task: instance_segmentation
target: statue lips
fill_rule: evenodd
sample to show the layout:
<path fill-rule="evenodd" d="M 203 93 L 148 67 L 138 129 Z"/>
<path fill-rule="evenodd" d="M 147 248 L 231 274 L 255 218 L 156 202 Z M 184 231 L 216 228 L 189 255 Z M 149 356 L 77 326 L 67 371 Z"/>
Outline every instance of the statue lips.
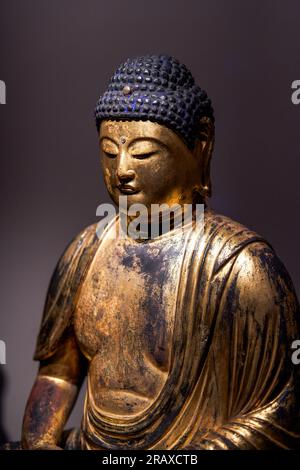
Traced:
<path fill-rule="evenodd" d="M 118 184 L 117 187 L 121 193 L 131 195 L 131 194 L 135 194 L 139 192 L 140 191 L 139 189 L 132 186 L 128 184 Z"/>

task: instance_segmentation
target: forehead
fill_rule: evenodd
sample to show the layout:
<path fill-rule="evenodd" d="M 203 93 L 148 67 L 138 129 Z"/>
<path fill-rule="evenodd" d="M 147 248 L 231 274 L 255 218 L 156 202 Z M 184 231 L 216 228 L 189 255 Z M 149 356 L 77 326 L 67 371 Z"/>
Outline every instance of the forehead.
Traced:
<path fill-rule="evenodd" d="M 132 140 L 138 138 L 150 138 L 158 140 L 165 144 L 172 144 L 180 138 L 170 129 L 157 123 L 150 121 L 117 121 L 105 120 L 101 122 L 100 131 L 100 138 L 107 137 L 117 141 L 124 137 L 128 143 Z"/>

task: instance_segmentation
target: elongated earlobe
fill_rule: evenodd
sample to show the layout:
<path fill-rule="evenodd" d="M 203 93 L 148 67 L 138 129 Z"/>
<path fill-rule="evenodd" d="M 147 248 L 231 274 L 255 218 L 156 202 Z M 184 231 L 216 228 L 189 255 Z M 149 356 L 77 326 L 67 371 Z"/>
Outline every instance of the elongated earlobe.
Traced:
<path fill-rule="evenodd" d="M 212 191 L 211 187 L 210 170 L 210 164 L 213 150 L 214 142 L 214 125 L 210 118 L 205 118 L 200 119 L 199 128 L 199 136 L 196 143 L 194 152 L 197 159 L 198 159 L 200 168 L 200 182 L 198 190 L 199 194 L 205 199 L 211 196 Z"/>

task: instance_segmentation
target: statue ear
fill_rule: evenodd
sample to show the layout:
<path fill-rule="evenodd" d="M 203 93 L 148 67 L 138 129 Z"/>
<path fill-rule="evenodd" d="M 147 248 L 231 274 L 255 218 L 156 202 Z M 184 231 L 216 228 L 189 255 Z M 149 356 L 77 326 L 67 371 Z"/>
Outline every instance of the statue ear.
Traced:
<path fill-rule="evenodd" d="M 211 195 L 210 164 L 214 143 L 214 125 L 211 119 L 207 117 L 202 117 L 199 123 L 199 130 L 195 145 L 194 153 L 199 162 L 200 170 L 200 186 L 199 191 L 204 198 L 212 196 Z"/>

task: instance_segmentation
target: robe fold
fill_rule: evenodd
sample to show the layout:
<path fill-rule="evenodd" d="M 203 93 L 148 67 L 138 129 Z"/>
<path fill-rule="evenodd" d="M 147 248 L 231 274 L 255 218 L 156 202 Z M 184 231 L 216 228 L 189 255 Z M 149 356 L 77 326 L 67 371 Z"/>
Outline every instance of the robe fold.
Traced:
<path fill-rule="evenodd" d="M 175 318 L 170 369 L 169 375 L 157 399 L 143 412 L 131 417 L 108 417 L 93 405 L 91 395 L 87 392 L 80 442 L 81 448 L 118 449 L 243 449 L 296 448 L 300 446 L 300 368 L 291 361 L 293 340 L 300 339 L 299 306 L 290 278 L 271 246 L 255 233 L 228 218 L 206 209 L 204 233 L 196 224 L 189 231 L 176 294 Z M 96 252 L 101 246 L 93 225 L 85 230 L 71 243 L 59 262 L 50 285 L 35 355 L 35 360 L 43 360 L 52 356 L 71 326 L 82 283 Z"/>

